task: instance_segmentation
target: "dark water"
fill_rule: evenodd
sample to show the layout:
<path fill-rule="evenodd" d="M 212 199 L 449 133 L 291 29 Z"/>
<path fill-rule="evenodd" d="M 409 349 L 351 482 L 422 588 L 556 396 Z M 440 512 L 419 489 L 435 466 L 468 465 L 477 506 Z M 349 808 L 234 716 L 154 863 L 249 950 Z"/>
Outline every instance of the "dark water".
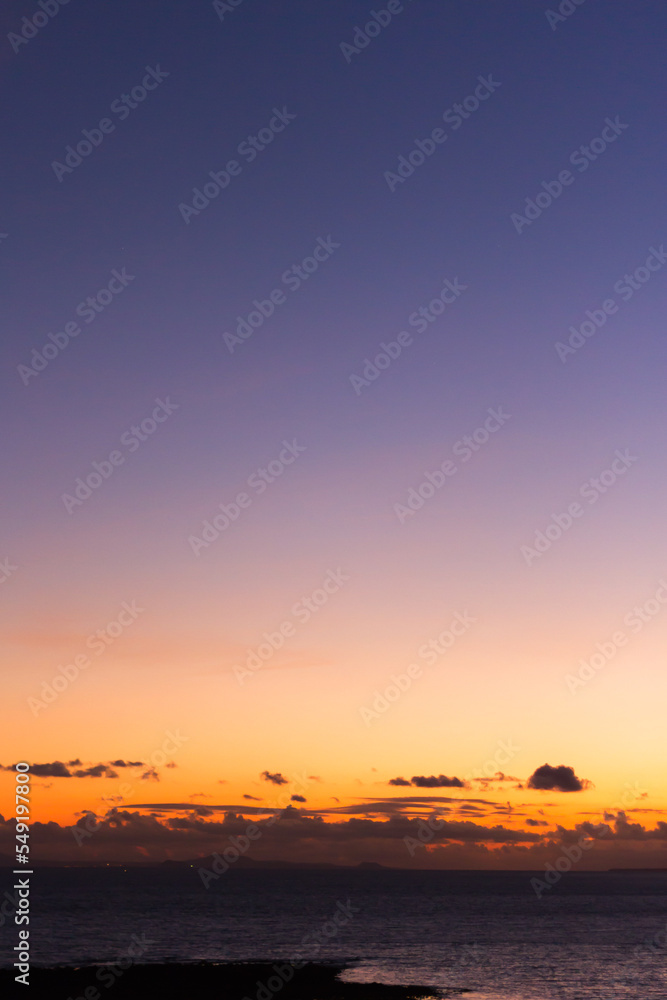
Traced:
<path fill-rule="evenodd" d="M 429 984 L 471 990 L 470 1000 L 516 1000 L 642 998 L 667 998 L 667 874 L 570 873 L 538 900 L 530 885 L 531 873 L 473 873 L 373 871 L 228 871 L 205 889 L 196 870 L 53 869 L 36 871 L 32 879 L 30 935 L 34 965 L 86 964 L 119 960 L 139 940 L 142 962 L 320 959 L 354 962 L 346 978 L 362 981 Z M 17 928 L 4 920 L 0 961 L 9 966 Z M 12 887 L 8 873 L 3 888 Z"/>

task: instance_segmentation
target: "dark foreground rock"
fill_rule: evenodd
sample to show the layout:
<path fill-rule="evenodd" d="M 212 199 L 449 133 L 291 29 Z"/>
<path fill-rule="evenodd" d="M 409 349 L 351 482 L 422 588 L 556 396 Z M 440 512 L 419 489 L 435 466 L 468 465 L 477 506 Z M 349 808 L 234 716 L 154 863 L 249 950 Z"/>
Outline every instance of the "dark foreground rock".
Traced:
<path fill-rule="evenodd" d="M 341 982 L 338 978 L 345 966 L 310 964 L 296 971 L 289 963 L 275 962 L 246 964 L 214 964 L 210 963 L 135 965 L 123 970 L 116 966 L 44 969 L 32 968 L 28 990 L 14 982 L 14 972 L 0 969 L 0 994 L 4 997 L 25 996 L 32 1000 L 112 1000 L 237 1000 L 362 1000 L 418 1000 L 422 998 L 443 998 L 455 994 L 426 986 L 395 986 Z"/>

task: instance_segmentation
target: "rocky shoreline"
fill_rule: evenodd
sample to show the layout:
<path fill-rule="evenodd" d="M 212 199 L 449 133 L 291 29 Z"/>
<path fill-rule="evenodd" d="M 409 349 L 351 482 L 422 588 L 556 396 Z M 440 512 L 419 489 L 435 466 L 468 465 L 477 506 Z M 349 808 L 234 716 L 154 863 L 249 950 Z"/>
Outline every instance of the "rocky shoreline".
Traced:
<path fill-rule="evenodd" d="M 79 1000 L 102 1000 L 109 995 L 115 1000 L 144 1000 L 148 995 L 160 1000 L 207 1000 L 213 998 L 224 1000 L 346 1000 L 441 1000 L 448 996 L 460 995 L 460 991 L 444 991 L 424 985 L 405 986 L 343 982 L 338 978 L 347 966 L 310 963 L 296 969 L 288 962 L 215 964 L 209 963 L 133 965 L 123 970 L 113 965 L 47 969 L 33 968 L 30 973 L 31 1000 L 52 1000 L 57 997 Z M 0 972 L 0 988 L 7 986 L 7 996 L 13 986 L 14 972 L 3 968 Z"/>

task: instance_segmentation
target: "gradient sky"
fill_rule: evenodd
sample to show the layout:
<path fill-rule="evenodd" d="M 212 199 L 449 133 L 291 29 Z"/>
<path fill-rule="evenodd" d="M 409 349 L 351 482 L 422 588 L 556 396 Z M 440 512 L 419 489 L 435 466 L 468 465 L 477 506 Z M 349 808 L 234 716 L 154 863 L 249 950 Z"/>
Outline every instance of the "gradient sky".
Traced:
<path fill-rule="evenodd" d="M 34 777 L 32 818 L 60 826 L 34 830 L 44 860 L 132 860 L 209 854 L 286 789 L 304 798 L 257 845 L 256 856 L 429 866 L 542 867 L 577 826 L 625 810 L 634 832 L 619 822 L 587 864 L 666 864 L 664 723 L 667 575 L 664 380 L 665 227 L 664 58 L 667 12 L 660 0 L 588 0 L 557 22 L 536 2 L 407 2 L 358 53 L 344 47 L 384 4 L 245 1 L 227 11 L 210 3 L 67 4 L 22 45 L 9 38 L 38 7 L 10 0 L 0 13 L 3 136 L 0 263 L 3 280 L 2 412 L 6 445 L 0 597 L 6 650 L 0 746 L 1 764 L 80 761 L 70 771 L 118 760 L 142 763 L 113 777 Z M 433 812 L 452 821 L 476 821 L 483 830 L 450 829 L 412 858 L 403 844 L 404 831 Z M 574 792 L 527 788 L 528 777 L 544 763 L 571 767 L 585 786 Z M 276 288 L 285 294 L 271 316 L 231 352 L 225 336 Z M 178 209 L 234 158 L 241 170 L 197 216 Z M 106 117 L 115 126 L 69 174 L 52 166 Z M 367 386 L 351 379 L 403 330 L 413 341 Z M 68 828 L 88 810 L 100 817 L 116 806 L 124 816 L 78 848 Z M 79 505 L 62 498 L 116 450 L 123 462 Z M 251 502 L 215 540 L 197 547 L 204 525 L 244 491 Z M 438 127 L 446 137 L 401 184 L 386 176 Z M 292 633 L 251 677 L 239 677 L 249 654 L 287 621 Z M 568 168 L 571 181 L 528 225 L 511 219 Z M 439 295 L 446 281 L 463 290 L 423 332 L 408 318 Z M 22 368 L 71 321 L 82 330 L 35 375 Z M 98 656 L 88 638 L 117 619 L 125 602 L 143 609 Z M 422 674 L 375 718 L 365 710 L 414 662 Z M 90 323 L 76 307 L 108 286 L 115 270 L 128 282 Z M 448 459 L 457 469 L 419 509 L 407 512 L 408 499 Z M 251 162 L 237 147 L 279 118 L 294 117 Z M 432 664 L 421 651 L 460 615 L 469 625 Z M 136 108 L 109 110 L 157 67 L 166 75 Z M 91 662 L 47 705 L 42 695 L 65 666 L 87 652 Z M 285 442 L 302 450 L 260 494 L 254 474 L 285 453 Z M 284 275 L 320 247 L 335 245 L 299 288 Z M 447 111 L 475 92 L 481 76 L 496 88 L 465 120 Z M 407 790 L 389 780 L 445 774 L 465 786 Z M 507 416 L 473 455 L 460 442 L 483 426 L 492 410 Z M 587 319 L 587 309 L 602 325 L 569 354 L 558 350 Z M 141 442 L 130 429 L 151 418 L 160 399 L 173 411 Z M 316 612 L 295 610 L 334 573 L 339 581 Z M 581 152 L 606 131 L 614 139 L 581 170 Z M 603 663 L 584 684 L 572 680 L 601 644 Z M 490 784 L 500 741 L 517 748 Z M 159 757 L 168 730 L 185 738 L 173 756 Z M 579 513 L 563 532 L 553 524 L 575 503 Z M 528 552 L 551 524 L 544 553 Z M 13 778 L 3 771 L 0 786 L 8 804 Z M 361 830 L 349 820 L 362 815 L 379 825 Z"/>

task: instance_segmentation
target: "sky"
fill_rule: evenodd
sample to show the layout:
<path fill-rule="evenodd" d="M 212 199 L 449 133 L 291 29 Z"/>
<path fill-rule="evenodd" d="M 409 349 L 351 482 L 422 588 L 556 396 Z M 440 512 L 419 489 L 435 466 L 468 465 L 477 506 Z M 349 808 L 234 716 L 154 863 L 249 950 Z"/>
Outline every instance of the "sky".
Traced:
<path fill-rule="evenodd" d="M 0 109 L 4 137 L 0 250 L 4 313 L 0 402 L 6 445 L 0 585 L 5 679 L 0 724 L 0 853 L 14 852 L 14 763 L 32 765 L 32 844 L 38 861 L 77 864 L 184 860 L 219 852 L 256 822 L 252 857 L 405 867 L 542 868 L 584 837 L 580 867 L 667 866 L 664 717 L 667 574 L 664 390 L 665 158 L 662 123 L 667 12 L 658 0 L 499 4 L 488 0 L 273 5 L 266 0 L 92 4 L 8 0 L 0 14 L 0 70 L 11 98 Z"/>

